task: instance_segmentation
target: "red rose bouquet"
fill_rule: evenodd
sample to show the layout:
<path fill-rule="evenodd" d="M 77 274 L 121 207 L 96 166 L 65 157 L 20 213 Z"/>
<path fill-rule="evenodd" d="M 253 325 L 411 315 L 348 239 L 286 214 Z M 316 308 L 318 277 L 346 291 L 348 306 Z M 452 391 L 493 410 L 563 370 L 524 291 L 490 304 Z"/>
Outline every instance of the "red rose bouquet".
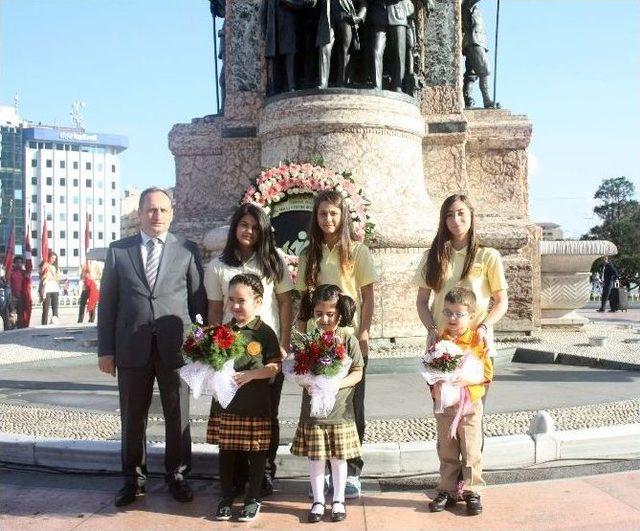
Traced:
<path fill-rule="evenodd" d="M 345 343 L 339 336 L 332 332 L 326 332 L 316 329 L 307 334 L 294 331 L 289 356 L 283 363 L 283 373 L 285 377 L 306 388 L 311 396 L 311 415 L 318 418 L 327 417 L 333 409 L 341 381 L 348 373 L 351 363 L 351 358 L 347 355 Z"/>
<path fill-rule="evenodd" d="M 194 323 L 185 340 L 182 349 L 184 355 L 190 361 L 180 369 L 180 375 L 188 384 L 196 399 L 203 394 L 214 396 L 223 408 L 228 406 L 237 390 L 237 386 L 232 378 L 235 373 L 233 367 L 235 360 L 247 352 L 247 337 L 225 325 L 211 326 L 204 326 Z"/>

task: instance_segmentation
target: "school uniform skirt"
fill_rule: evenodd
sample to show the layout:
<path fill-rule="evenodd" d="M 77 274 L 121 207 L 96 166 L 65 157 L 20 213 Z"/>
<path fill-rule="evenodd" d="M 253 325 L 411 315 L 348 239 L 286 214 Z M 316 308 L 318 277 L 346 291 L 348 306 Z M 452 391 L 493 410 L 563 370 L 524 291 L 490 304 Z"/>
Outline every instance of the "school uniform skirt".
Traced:
<path fill-rule="evenodd" d="M 207 428 L 207 443 L 218 445 L 220 450 L 231 450 L 253 452 L 269 450 L 271 434 L 271 418 L 247 417 L 225 413 L 217 413 L 210 416 Z"/>
<path fill-rule="evenodd" d="M 305 456 L 312 460 L 341 459 L 352 459 L 361 455 L 361 447 L 355 422 L 346 422 L 341 424 L 329 425 L 322 425 L 306 423 L 298 425 L 292 444 L 291 453 L 298 456 Z"/>

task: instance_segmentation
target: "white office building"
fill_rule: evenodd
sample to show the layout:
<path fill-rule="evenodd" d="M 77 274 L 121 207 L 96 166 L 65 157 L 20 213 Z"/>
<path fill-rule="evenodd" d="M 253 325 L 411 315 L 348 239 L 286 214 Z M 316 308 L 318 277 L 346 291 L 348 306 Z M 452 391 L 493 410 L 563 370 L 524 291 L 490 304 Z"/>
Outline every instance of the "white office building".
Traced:
<path fill-rule="evenodd" d="M 90 216 L 90 248 L 107 247 L 110 242 L 120 238 L 120 166 L 119 153 L 127 148 L 127 138 L 119 135 L 89 133 L 80 129 L 40 126 L 23 128 L 25 187 L 24 185 L 25 221 L 29 223 L 34 262 L 39 263 L 43 220 L 46 215 L 49 247 L 57 253 L 62 273 L 74 275 L 84 260 L 84 240 L 87 212 Z"/>

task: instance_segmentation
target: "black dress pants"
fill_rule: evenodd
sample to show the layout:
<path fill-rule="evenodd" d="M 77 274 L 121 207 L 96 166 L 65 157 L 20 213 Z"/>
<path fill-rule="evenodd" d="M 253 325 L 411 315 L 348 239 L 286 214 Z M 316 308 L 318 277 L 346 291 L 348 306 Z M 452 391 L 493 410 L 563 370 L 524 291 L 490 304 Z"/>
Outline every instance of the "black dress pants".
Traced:
<path fill-rule="evenodd" d="M 178 369 L 168 368 L 164 365 L 158 352 L 156 339 L 154 337 L 149 362 L 143 367 L 118 368 L 118 380 L 121 416 L 121 433 L 122 445 L 121 449 L 122 469 L 125 483 L 143 485 L 146 480 L 147 471 L 146 462 L 146 431 L 148 414 L 153 394 L 154 381 L 157 379 L 165 422 L 165 464 L 166 480 L 181 479 L 191 466 L 191 440 L 189 422 L 189 400 L 188 387 L 179 376 Z"/>
<path fill-rule="evenodd" d="M 58 316 L 58 311 L 59 293 L 55 292 L 46 293 L 43 301 L 42 314 L 41 325 L 48 325 L 49 312 L 50 308 L 53 316 L 57 318 Z"/>
<path fill-rule="evenodd" d="M 79 300 L 79 306 L 78 323 L 82 323 L 84 319 L 86 305 L 88 300 L 89 292 L 85 287 L 81 293 Z"/>
<path fill-rule="evenodd" d="M 601 305 L 600 309 L 602 310 L 606 309 L 605 308 L 608 301 L 611 309 L 611 305 L 609 300 L 612 287 L 613 283 L 611 281 L 607 282 L 605 281 L 603 285 L 602 292 L 601 301 Z"/>

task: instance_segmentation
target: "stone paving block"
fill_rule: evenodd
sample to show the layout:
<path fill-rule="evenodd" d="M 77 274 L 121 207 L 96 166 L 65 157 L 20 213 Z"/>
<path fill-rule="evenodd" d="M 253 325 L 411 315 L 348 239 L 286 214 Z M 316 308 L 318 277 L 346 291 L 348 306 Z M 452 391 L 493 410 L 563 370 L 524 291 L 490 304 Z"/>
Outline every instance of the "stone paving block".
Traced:
<path fill-rule="evenodd" d="M 561 432 L 556 432 L 555 436 L 558 442 L 560 459 L 577 459 L 600 458 L 604 456 L 608 458 L 628 458 L 640 456 L 640 423 L 623 426 L 618 426 L 614 429 L 607 427 Z"/>
<path fill-rule="evenodd" d="M 385 475 L 401 473 L 400 456 L 400 449 L 398 443 L 371 443 L 363 445 L 363 457 L 365 464 L 365 469 L 364 474 L 368 476 L 375 475 Z"/>
<path fill-rule="evenodd" d="M 555 362 L 556 353 L 552 352 L 527 348 L 517 347 L 514 355 L 512 359 L 513 362 L 534 363 L 541 363 L 546 364 Z"/>
<path fill-rule="evenodd" d="M 495 437 L 485 438 L 485 444 L 483 454 L 483 466 L 488 469 L 493 468 L 505 468 L 531 465 L 535 463 L 535 444 L 533 439 L 528 435 L 509 435 Z"/>
<path fill-rule="evenodd" d="M 31 465 L 35 464 L 35 442 L 33 437 L 18 434 L 6 433 L 0 433 L 0 459 L 5 462 Z"/>
<path fill-rule="evenodd" d="M 413 442 L 399 443 L 400 459 L 400 471 L 414 474 L 423 473 L 433 473 L 439 471 L 439 461 L 436 446 L 436 440 L 425 442 Z"/>
<path fill-rule="evenodd" d="M 121 471 L 120 446 L 120 441 L 98 441 L 50 439 L 35 442 L 35 464 L 57 468 L 92 470 Z"/>

